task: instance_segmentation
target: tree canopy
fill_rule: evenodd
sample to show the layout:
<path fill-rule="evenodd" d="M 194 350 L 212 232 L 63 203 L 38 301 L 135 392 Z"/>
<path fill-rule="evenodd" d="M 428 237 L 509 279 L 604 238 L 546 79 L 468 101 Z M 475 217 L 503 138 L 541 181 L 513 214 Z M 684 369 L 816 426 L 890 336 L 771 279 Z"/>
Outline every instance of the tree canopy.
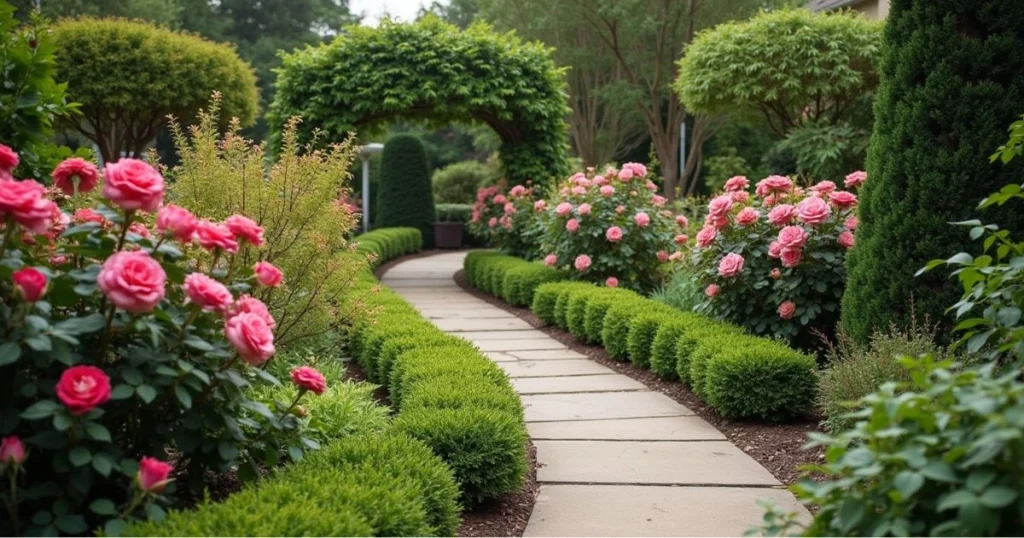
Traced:
<path fill-rule="evenodd" d="M 567 110 L 563 69 L 555 67 L 550 50 L 541 44 L 524 42 L 514 34 L 498 34 L 485 24 L 476 24 L 463 31 L 430 15 L 410 25 L 384 20 L 378 28 L 352 26 L 331 43 L 285 55 L 277 83 L 277 93 L 267 117 L 275 137 L 289 116 L 302 116 L 302 134 L 307 140 L 314 130 L 323 130 L 328 141 L 342 140 L 352 129 L 365 136 L 386 121 L 398 117 L 424 117 L 443 123 L 476 119 L 489 125 L 502 140 L 500 152 L 506 177 L 514 184 L 529 180 L 542 181 L 568 173 L 565 117 Z"/>

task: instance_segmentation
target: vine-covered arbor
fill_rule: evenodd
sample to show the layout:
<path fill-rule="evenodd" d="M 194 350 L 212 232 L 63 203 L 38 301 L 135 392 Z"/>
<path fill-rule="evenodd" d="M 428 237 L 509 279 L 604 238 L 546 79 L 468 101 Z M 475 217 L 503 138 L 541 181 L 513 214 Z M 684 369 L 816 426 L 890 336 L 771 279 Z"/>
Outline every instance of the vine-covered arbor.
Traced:
<path fill-rule="evenodd" d="M 271 127 L 276 133 L 289 116 L 302 116 L 302 135 L 308 138 L 315 129 L 322 130 L 327 140 L 341 140 L 350 131 L 363 132 L 393 117 L 421 117 L 440 122 L 479 120 L 490 126 L 502 139 L 500 153 L 505 174 L 511 185 L 531 180 L 542 182 L 567 172 L 566 114 L 567 106 L 563 71 L 554 64 L 549 50 L 539 43 L 526 43 L 513 34 L 499 34 L 481 23 L 463 31 L 434 17 L 426 17 L 411 25 L 384 20 L 378 28 L 353 26 L 331 43 L 308 48 L 286 55 L 278 77 L 276 98 L 269 113 Z"/>

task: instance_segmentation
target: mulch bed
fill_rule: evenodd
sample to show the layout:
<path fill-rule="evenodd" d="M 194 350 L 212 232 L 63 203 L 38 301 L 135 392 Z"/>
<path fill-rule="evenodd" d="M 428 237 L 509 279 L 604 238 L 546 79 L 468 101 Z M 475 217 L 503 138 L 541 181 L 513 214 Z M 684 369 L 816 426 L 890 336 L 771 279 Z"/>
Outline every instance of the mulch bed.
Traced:
<path fill-rule="evenodd" d="M 517 316 L 573 350 L 583 354 L 595 361 L 642 383 L 652 390 L 666 395 L 686 407 L 721 431 L 729 440 L 771 472 L 783 484 L 791 484 L 806 473 L 799 469 L 802 465 L 824 463 L 824 452 L 822 448 L 803 451 L 802 447 L 806 442 L 808 432 L 819 431 L 818 422 L 815 417 L 808 417 L 803 420 L 786 424 L 769 424 L 728 420 L 721 417 L 680 382 L 662 380 L 649 370 L 612 359 L 602 347 L 582 344 L 566 331 L 547 325 L 528 309 L 512 306 L 497 298 L 469 286 L 462 270 L 455 274 L 455 282 L 470 294 Z"/>

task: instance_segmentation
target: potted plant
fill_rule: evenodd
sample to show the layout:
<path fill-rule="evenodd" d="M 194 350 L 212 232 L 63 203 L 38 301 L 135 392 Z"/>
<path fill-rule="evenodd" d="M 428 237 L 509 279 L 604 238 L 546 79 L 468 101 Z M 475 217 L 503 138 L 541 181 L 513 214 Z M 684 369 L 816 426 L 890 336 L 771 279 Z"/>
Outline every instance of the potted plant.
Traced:
<path fill-rule="evenodd" d="M 433 223 L 436 247 L 440 249 L 457 249 L 462 247 L 465 223 L 470 219 L 472 208 L 467 204 L 439 204 L 436 206 L 437 222 Z"/>

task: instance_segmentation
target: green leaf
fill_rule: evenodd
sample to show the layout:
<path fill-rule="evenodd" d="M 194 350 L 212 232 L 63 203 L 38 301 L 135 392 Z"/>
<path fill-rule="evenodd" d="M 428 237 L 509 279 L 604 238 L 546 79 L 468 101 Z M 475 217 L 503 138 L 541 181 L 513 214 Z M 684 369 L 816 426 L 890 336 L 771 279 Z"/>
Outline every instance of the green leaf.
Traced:
<path fill-rule="evenodd" d="M 52 350 L 52 342 L 49 336 L 43 334 L 39 334 L 25 339 L 25 344 L 36 351 L 43 352 L 48 352 Z"/>
<path fill-rule="evenodd" d="M 957 477 L 951 466 L 941 461 L 933 461 L 921 469 L 921 474 L 925 476 L 926 478 L 937 481 L 954 483 L 958 481 Z"/>
<path fill-rule="evenodd" d="M 109 457 L 103 453 L 98 453 L 93 457 L 92 464 L 93 468 L 99 473 L 105 477 L 110 475 L 113 467 L 113 463 Z"/>
<path fill-rule="evenodd" d="M 92 455 L 89 449 L 84 446 L 77 446 L 72 448 L 68 456 L 69 460 L 74 466 L 79 467 L 89 464 L 92 459 Z"/>
<path fill-rule="evenodd" d="M 223 441 L 218 444 L 218 452 L 221 458 L 226 461 L 234 461 L 238 457 L 239 453 L 238 449 L 234 444 L 224 441 Z"/>
<path fill-rule="evenodd" d="M 844 500 L 839 508 L 838 521 L 840 528 L 846 534 L 858 525 L 864 516 L 864 504 L 862 500 L 850 497 Z"/>
<path fill-rule="evenodd" d="M 4 366 L 16 362 L 21 355 L 21 348 L 19 344 L 15 342 L 6 342 L 0 345 L 0 366 Z"/>
<path fill-rule="evenodd" d="M 215 348 L 210 344 L 201 338 L 195 335 L 191 335 L 183 342 L 186 346 L 196 350 L 205 352 L 209 351 L 213 351 Z"/>
<path fill-rule="evenodd" d="M 89 506 L 90 510 L 99 515 L 114 515 L 118 512 L 113 501 L 105 498 L 101 498 L 93 501 Z"/>
<path fill-rule="evenodd" d="M 127 522 L 121 519 L 113 519 L 106 522 L 104 526 L 104 534 L 108 536 L 115 537 L 121 536 L 128 526 Z"/>
<path fill-rule="evenodd" d="M 297 462 L 302 460 L 304 454 L 302 448 L 297 446 L 288 446 L 288 452 L 289 456 L 292 461 Z"/>
<path fill-rule="evenodd" d="M 997 509 L 1003 508 L 1011 504 L 1018 496 L 1018 492 L 1008 487 L 1000 485 L 996 485 L 988 488 L 982 494 L 979 499 L 982 505 L 988 508 Z"/>
<path fill-rule="evenodd" d="M 83 426 L 86 434 L 93 440 L 101 442 L 112 442 L 112 438 L 108 429 L 104 426 L 95 422 L 87 422 Z"/>
<path fill-rule="evenodd" d="M 159 505 L 155 503 L 151 503 L 146 506 L 145 511 L 149 520 L 156 522 L 162 521 L 166 516 L 166 511 Z"/>
<path fill-rule="evenodd" d="M 901 495 L 903 499 L 908 499 L 918 491 L 923 485 L 925 481 L 924 477 L 918 473 L 910 471 L 902 471 L 894 477 L 894 485 Z"/>
<path fill-rule="evenodd" d="M 131 397 L 135 393 L 135 389 L 131 386 L 126 384 L 119 384 L 112 389 L 111 398 L 113 400 L 120 400 L 125 399 Z"/>
<path fill-rule="evenodd" d="M 143 384 L 135 388 L 136 393 L 142 401 L 148 404 L 152 402 L 157 396 L 157 392 L 155 388 L 149 385 Z"/>
<path fill-rule="evenodd" d="M 180 385 L 176 385 L 174 390 L 177 398 L 182 405 L 186 409 L 190 409 L 192 405 L 192 399 L 191 395 L 186 388 Z"/>
<path fill-rule="evenodd" d="M 54 325 L 54 330 L 73 335 L 87 334 L 99 331 L 105 327 L 105 319 L 103 315 L 99 313 L 95 313 L 88 316 L 69 318 Z"/>
<path fill-rule="evenodd" d="M 75 514 L 69 514 L 58 517 L 56 520 L 55 524 L 57 528 L 65 533 L 72 535 L 77 535 L 85 533 L 88 529 L 86 522 L 83 516 Z"/>
<path fill-rule="evenodd" d="M 51 400 L 42 400 L 30 406 L 21 413 L 20 417 L 27 420 L 37 420 L 50 417 L 53 413 L 57 411 L 60 407 L 57 403 Z"/>
<path fill-rule="evenodd" d="M 53 425 L 56 430 L 61 431 L 66 431 L 73 425 L 73 421 L 69 415 L 63 413 L 53 414 Z"/>

